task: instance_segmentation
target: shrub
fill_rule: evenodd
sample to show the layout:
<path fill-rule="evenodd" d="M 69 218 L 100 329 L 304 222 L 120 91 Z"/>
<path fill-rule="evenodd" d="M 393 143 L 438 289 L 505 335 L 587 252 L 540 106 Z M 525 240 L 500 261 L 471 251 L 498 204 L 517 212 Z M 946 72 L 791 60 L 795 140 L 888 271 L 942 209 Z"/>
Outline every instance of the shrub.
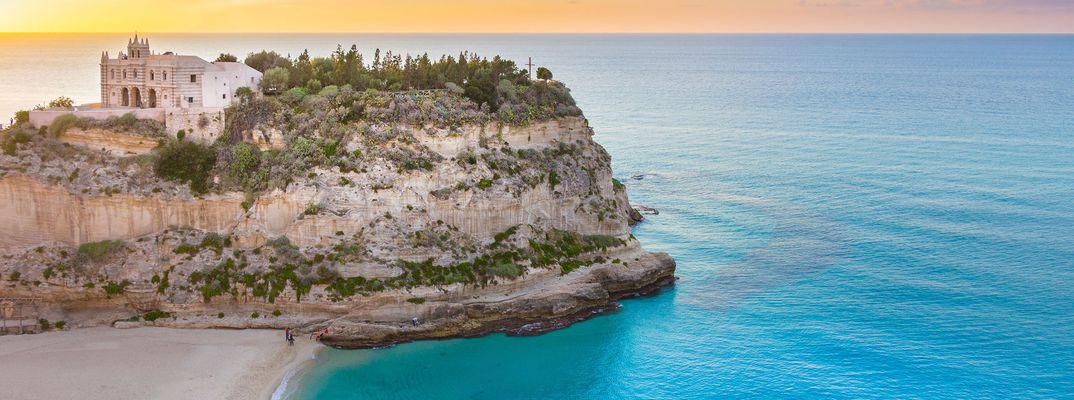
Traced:
<path fill-rule="evenodd" d="M 492 180 L 485 178 L 483 178 L 477 183 L 477 187 L 481 189 L 488 189 L 493 184 Z"/>
<path fill-rule="evenodd" d="M 426 302 L 426 299 L 422 297 L 414 297 L 406 300 L 407 302 L 415 304 L 422 304 Z"/>
<path fill-rule="evenodd" d="M 42 331 L 46 331 L 50 329 L 51 329 L 51 325 L 49 321 L 46 319 L 44 319 L 43 318 L 38 320 L 40 326 Z"/>
<path fill-rule="evenodd" d="M 274 310 L 272 313 L 273 316 L 278 317 L 282 315 L 282 312 L 278 309 L 274 309 Z"/>
<path fill-rule="evenodd" d="M 118 295 L 124 293 L 126 288 L 131 284 L 128 280 L 124 280 L 119 283 L 109 281 L 103 288 L 103 289 L 109 298 L 114 295 Z"/>
<path fill-rule="evenodd" d="M 553 79 L 553 75 L 551 71 L 547 68 L 543 67 L 538 67 L 536 71 L 536 76 L 538 79 L 549 80 Z"/>
<path fill-rule="evenodd" d="M 48 108 L 72 108 L 74 104 L 73 105 L 73 100 L 67 97 L 62 96 L 52 100 L 48 104 Z"/>
<path fill-rule="evenodd" d="M 54 138 L 58 138 L 68 129 L 77 125 L 79 120 L 74 114 L 64 114 L 54 119 L 48 128 L 49 135 Z"/>
<path fill-rule="evenodd" d="M 618 179 L 613 178 L 612 181 L 613 186 L 614 190 L 619 191 L 621 191 L 625 189 L 625 185 L 621 183 Z"/>
<path fill-rule="evenodd" d="M 177 131 L 176 136 L 177 140 L 181 141 L 185 139 L 186 133 L 185 129 L 181 129 Z"/>
<path fill-rule="evenodd" d="M 250 318 L 255 319 L 260 317 L 260 314 L 257 312 L 253 312 L 250 316 Z"/>
<path fill-rule="evenodd" d="M 225 315 L 223 312 L 219 312 L 217 315 L 218 320 L 219 319 L 223 319 Z"/>
<path fill-rule="evenodd" d="M 247 86 L 243 86 L 236 89 L 235 96 L 239 98 L 242 102 L 246 102 L 253 98 L 254 94 L 253 90 Z"/>
<path fill-rule="evenodd" d="M 202 248 L 207 248 L 213 250 L 217 255 L 221 254 L 226 242 L 225 238 L 219 234 L 215 232 L 210 232 L 205 235 L 199 246 Z"/>
<path fill-rule="evenodd" d="M 76 252 L 75 264 L 102 263 L 118 255 L 121 251 L 126 249 L 126 244 L 118 240 L 106 240 L 96 242 L 84 243 L 79 246 Z"/>
<path fill-rule="evenodd" d="M 17 124 L 21 124 L 28 123 L 29 121 L 29 111 L 25 110 L 20 110 L 15 113 L 15 123 Z"/>
<path fill-rule="evenodd" d="M 9 279 L 9 281 L 14 282 L 15 282 L 19 281 L 21 277 L 21 273 L 18 271 L 14 271 L 10 274 Z"/>
<path fill-rule="evenodd" d="M 508 278 L 516 278 L 522 274 L 522 268 L 515 264 L 507 262 L 500 262 L 489 267 L 489 271 L 493 276 Z"/>
<path fill-rule="evenodd" d="M 170 313 L 157 310 L 153 310 L 148 312 L 144 315 L 143 319 L 148 322 L 152 322 L 158 319 L 163 318 L 168 318 L 172 317 Z"/>
<path fill-rule="evenodd" d="M 199 254 L 200 250 L 197 246 L 184 242 L 182 242 L 173 250 L 175 254 L 183 254 L 194 255 Z"/>
<path fill-rule="evenodd" d="M 208 190 L 210 173 L 216 163 L 216 153 L 209 147 L 194 142 L 172 141 L 165 145 L 160 151 L 154 170 L 159 177 L 183 183 L 189 183 L 191 190 L 196 194 L 204 193 Z"/>
<path fill-rule="evenodd" d="M 54 323 L 56 329 L 62 330 L 64 329 L 66 325 L 66 321 L 60 320 L 61 321 L 56 321 L 55 324 Z"/>

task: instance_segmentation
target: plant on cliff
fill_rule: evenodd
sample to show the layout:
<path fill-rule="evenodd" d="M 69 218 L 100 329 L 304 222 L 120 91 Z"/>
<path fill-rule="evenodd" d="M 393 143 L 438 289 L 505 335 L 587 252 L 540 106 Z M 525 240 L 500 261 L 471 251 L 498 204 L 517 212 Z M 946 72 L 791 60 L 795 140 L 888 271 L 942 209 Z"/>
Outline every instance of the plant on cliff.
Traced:
<path fill-rule="evenodd" d="M 64 114 L 54 119 L 48 127 L 49 135 L 54 138 L 58 138 L 68 129 L 77 125 L 79 121 L 79 118 L 72 114 Z"/>
<path fill-rule="evenodd" d="M 29 122 L 29 110 L 18 110 L 14 116 L 15 124 L 20 125 Z"/>
<path fill-rule="evenodd" d="M 112 296 L 122 294 L 124 293 L 127 287 L 131 285 L 131 282 L 125 279 L 118 283 L 111 281 L 108 282 L 102 287 L 106 294 L 109 298 Z"/>
<path fill-rule="evenodd" d="M 211 148 L 195 142 L 185 141 L 170 141 L 159 150 L 159 155 L 154 170 L 159 177 L 183 183 L 189 183 L 192 192 L 196 194 L 205 193 L 209 187 L 209 175 L 215 164 L 216 158 L 216 152 Z"/>
<path fill-rule="evenodd" d="M 262 92 L 269 95 L 282 93 L 288 89 L 289 73 L 287 69 L 278 67 L 267 70 L 262 77 L 260 85 Z"/>
<path fill-rule="evenodd" d="M 73 263 L 77 265 L 83 265 L 91 263 L 100 264 L 108 261 L 121 255 L 127 248 L 124 242 L 117 240 L 103 240 L 103 241 L 84 243 L 80 245 L 75 253 Z"/>
<path fill-rule="evenodd" d="M 539 79 L 545 80 L 549 80 L 553 79 L 553 75 L 552 73 L 548 68 L 544 67 L 538 67 L 536 71 L 536 77 Z"/>

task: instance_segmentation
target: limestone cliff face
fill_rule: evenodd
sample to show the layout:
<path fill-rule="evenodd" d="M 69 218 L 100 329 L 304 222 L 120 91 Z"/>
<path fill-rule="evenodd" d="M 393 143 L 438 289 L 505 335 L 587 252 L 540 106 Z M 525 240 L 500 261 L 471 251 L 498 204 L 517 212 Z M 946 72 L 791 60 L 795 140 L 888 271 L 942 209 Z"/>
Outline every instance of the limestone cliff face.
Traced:
<path fill-rule="evenodd" d="M 547 185 L 542 185 L 515 196 L 504 192 L 469 191 L 447 199 L 436 198 L 431 192 L 469 178 L 466 171 L 447 163 L 429 173 L 397 174 L 347 174 L 321 169 L 319 180 L 282 191 L 274 191 L 257 199 L 247 212 L 243 207 L 243 193 L 210 194 L 200 198 L 181 198 L 166 195 L 134 196 L 120 193 L 109 195 L 81 195 L 18 173 L 0 179 L 0 213 L 9 223 L 0 226 L 0 249 L 11 250 L 53 241 L 73 245 L 111 239 L 128 240 L 162 231 L 171 226 L 185 226 L 200 230 L 234 234 L 253 245 L 266 238 L 286 236 L 302 246 L 313 245 L 341 230 L 347 232 L 368 224 L 386 213 L 397 212 L 409 206 L 424 209 L 429 215 L 423 219 L 440 220 L 470 235 L 486 239 L 515 225 L 535 224 L 586 234 L 629 235 L 628 218 L 609 218 L 598 221 L 598 216 L 584 211 L 587 198 L 562 194 Z M 498 136 L 515 149 L 529 149 L 576 142 L 592 143 L 591 131 L 580 118 L 567 118 L 524 127 L 503 127 L 494 131 L 483 127 L 467 127 L 462 132 L 449 135 L 430 134 L 424 129 L 416 131 L 420 141 L 444 157 L 451 157 L 468 148 L 477 148 L 482 136 Z M 595 171 L 596 196 L 613 199 L 620 206 L 618 211 L 628 210 L 626 192 L 613 190 L 610 167 Z M 343 212 L 304 216 L 303 211 L 312 203 Z M 367 177 L 366 185 L 336 186 L 325 184 L 348 176 L 354 181 Z M 71 142 L 80 142 L 108 136 L 98 131 L 91 134 L 76 131 Z M 368 187 L 383 180 L 384 176 L 389 176 L 392 186 L 371 191 Z M 126 139 L 110 139 L 93 145 L 117 142 Z"/>
<path fill-rule="evenodd" d="M 551 318 L 564 324 L 591 310 L 607 306 L 619 296 L 668 284 L 675 266 L 668 255 L 646 253 L 630 234 L 630 208 L 625 189 L 612 179 L 607 153 L 592 140 L 592 130 L 581 117 L 567 117 L 521 126 L 473 125 L 450 128 L 396 125 L 379 128 L 406 132 L 441 160 L 421 170 L 394 169 L 373 162 L 359 170 L 320 166 L 287 186 L 252 198 L 241 192 L 212 193 L 197 198 L 184 189 L 123 187 L 103 193 L 83 190 L 32 174 L 8 169 L 0 180 L 0 253 L 9 255 L 0 265 L 0 277 L 19 276 L 0 288 L 0 294 L 45 297 L 51 317 L 91 326 L 153 309 L 172 311 L 178 318 L 152 323 L 194 327 L 336 326 L 335 344 L 350 346 L 369 346 L 419 338 L 477 334 L 498 329 L 513 329 Z M 141 143 L 94 132 L 77 132 L 68 142 L 123 153 L 140 151 Z M 292 277 L 277 291 L 272 280 L 283 269 Z M 343 289 L 339 279 L 358 284 L 360 297 Z M 250 310 L 260 310 L 263 316 L 279 308 L 281 317 L 250 318 Z M 495 274 L 465 272 L 484 261 Z M 524 167 L 546 162 L 549 171 L 533 174 Z M 436 267 L 453 278 L 427 278 Z M 122 287 L 109 293 L 100 287 L 122 281 Z M 258 294 L 260 278 L 274 295 Z M 405 263 L 430 260 L 426 270 Z M 356 141 L 343 150 L 360 152 Z M 428 322 L 410 325 L 412 316 Z"/>

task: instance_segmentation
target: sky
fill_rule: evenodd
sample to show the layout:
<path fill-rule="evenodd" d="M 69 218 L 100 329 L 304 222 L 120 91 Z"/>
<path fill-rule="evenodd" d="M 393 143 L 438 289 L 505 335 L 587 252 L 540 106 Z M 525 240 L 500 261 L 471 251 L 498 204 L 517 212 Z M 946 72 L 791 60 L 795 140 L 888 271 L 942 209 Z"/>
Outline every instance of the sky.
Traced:
<path fill-rule="evenodd" d="M 195 0 L 0 0 L 0 32 L 424 32 L 703 32 L 906 33 L 1074 33 L 1074 0 L 524 0 Z"/>

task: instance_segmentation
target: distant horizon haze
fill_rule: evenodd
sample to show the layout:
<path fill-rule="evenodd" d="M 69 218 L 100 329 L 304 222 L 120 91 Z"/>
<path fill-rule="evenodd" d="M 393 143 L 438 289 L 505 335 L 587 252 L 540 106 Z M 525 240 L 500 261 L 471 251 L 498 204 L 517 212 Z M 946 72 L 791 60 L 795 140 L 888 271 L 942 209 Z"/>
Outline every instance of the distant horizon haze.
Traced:
<path fill-rule="evenodd" d="M 138 0 L 53 0 L 49 1 L 7 0 L 0 2 L 0 32 L 109 32 L 148 31 L 175 33 L 236 33 L 240 32 L 289 33 L 296 32 L 327 33 L 717 33 L 1074 33 L 1074 1 L 1060 0 L 668 0 L 661 2 L 638 0 L 547 0 L 539 2 L 512 0 L 459 0 L 455 1 L 415 0 L 391 3 L 361 0 L 190 0 L 183 2 L 161 2 L 150 5 Z"/>

